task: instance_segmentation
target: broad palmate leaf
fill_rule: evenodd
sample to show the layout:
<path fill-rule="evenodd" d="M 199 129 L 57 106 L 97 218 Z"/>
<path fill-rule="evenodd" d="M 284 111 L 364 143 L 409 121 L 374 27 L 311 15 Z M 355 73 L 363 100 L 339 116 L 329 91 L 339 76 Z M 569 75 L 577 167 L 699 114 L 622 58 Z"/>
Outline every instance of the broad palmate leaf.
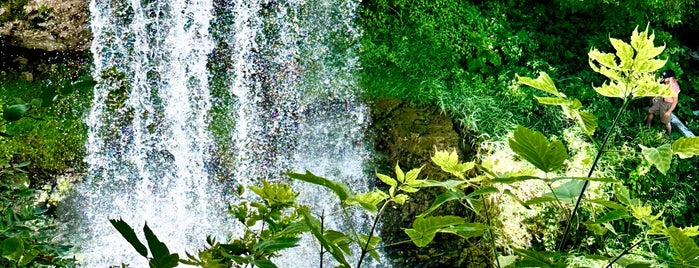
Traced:
<path fill-rule="evenodd" d="M 679 229 L 673 226 L 666 230 L 666 234 L 670 237 L 670 244 L 676 254 L 672 258 L 677 262 L 675 267 L 699 267 L 699 260 L 696 259 L 699 255 L 699 248 L 696 244 L 691 238 L 687 236 Z"/>
<path fill-rule="evenodd" d="M 667 170 L 670 168 L 670 164 L 672 159 L 672 154 L 673 152 L 670 144 L 666 144 L 655 148 L 649 148 L 642 145 L 638 145 L 642 148 L 642 154 L 646 160 L 655 166 L 662 174 L 666 174 Z"/>
<path fill-rule="evenodd" d="M 699 137 L 682 137 L 675 141 L 672 145 L 672 152 L 678 156 L 683 159 L 692 157 L 699 154 Z"/>
<path fill-rule="evenodd" d="M 404 230 L 416 246 L 423 247 L 429 244 L 434 238 L 437 232 L 440 232 L 442 229 L 459 225 L 466 222 L 463 218 L 455 216 L 440 216 L 436 217 L 428 217 L 424 218 L 420 217 L 416 218 L 413 224 L 413 228 Z"/>
<path fill-rule="evenodd" d="M 565 147 L 561 141 L 557 141 L 549 142 L 543 134 L 539 132 L 530 130 L 522 126 L 518 126 L 514 133 L 514 138 L 509 140 L 509 146 L 514 152 L 544 172 L 551 172 L 560 169 L 562 166 L 564 161 L 569 157 Z"/>

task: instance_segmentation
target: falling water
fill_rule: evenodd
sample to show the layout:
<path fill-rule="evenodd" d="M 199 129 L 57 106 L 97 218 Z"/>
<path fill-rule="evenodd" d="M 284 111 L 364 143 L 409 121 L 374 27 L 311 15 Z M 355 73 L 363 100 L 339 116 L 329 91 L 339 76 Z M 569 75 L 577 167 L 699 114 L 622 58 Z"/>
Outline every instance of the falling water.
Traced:
<path fill-rule="evenodd" d="M 92 0 L 90 6 L 93 39 L 94 76 L 99 82 L 95 88 L 93 105 L 86 121 L 89 128 L 86 161 L 89 166 L 89 175 L 72 200 L 66 202 L 70 207 L 65 214 L 68 229 L 80 246 L 82 264 L 86 267 L 106 267 L 124 262 L 136 267 L 146 267 L 145 262 L 112 227 L 107 220 L 121 217 L 139 232 L 145 221 L 172 251 L 182 254 L 200 246 L 207 233 L 221 237 L 236 232 L 225 219 L 226 187 L 215 178 L 227 177 L 226 184 L 252 185 L 262 180 L 284 180 L 283 172 L 309 170 L 318 175 L 345 182 L 355 191 L 367 190 L 369 181 L 362 165 L 369 154 L 362 138 L 368 121 L 366 108 L 357 98 L 358 88 L 355 73 L 358 69 L 358 31 L 354 24 L 358 1 L 308 0 L 289 1 L 257 0 L 232 0 L 228 1 L 194 0 Z M 337 210 L 332 194 L 319 188 L 298 183 L 293 187 L 301 192 L 301 202 L 312 205 L 315 211 L 330 214 Z M 211 107 L 223 103 L 236 127 L 228 133 L 230 146 L 224 146 L 209 132 Z M 308 258 L 279 258 L 280 267 L 300 267 L 317 266 L 318 260 L 308 262 Z M 226 96 L 212 94 L 210 77 L 227 77 Z M 292 250 L 286 254 L 315 254 L 318 246 L 305 239 L 306 245 Z M 229 174 L 214 174 L 223 159 L 229 159 L 234 171 Z M 329 228 L 343 228 L 338 216 L 336 222 L 327 224 Z M 214 72 L 210 67 L 217 63 L 227 68 Z M 221 15 L 231 20 L 218 20 L 213 14 Z M 232 98 L 230 105 L 217 98 Z M 355 221 L 362 223 L 362 215 L 357 215 Z M 223 153 L 219 148 L 232 148 Z"/>

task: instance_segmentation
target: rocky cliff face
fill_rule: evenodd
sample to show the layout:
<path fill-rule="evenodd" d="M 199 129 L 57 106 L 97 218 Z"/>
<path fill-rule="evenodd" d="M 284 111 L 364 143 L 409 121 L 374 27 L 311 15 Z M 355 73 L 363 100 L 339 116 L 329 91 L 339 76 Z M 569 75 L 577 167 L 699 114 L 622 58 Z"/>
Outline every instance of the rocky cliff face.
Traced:
<path fill-rule="evenodd" d="M 8 1 L 0 7 L 0 31 L 5 47 L 15 47 L 59 52 L 68 51 L 84 51 L 90 48 L 91 36 L 88 23 L 89 19 L 88 1 L 84 0 L 16 0 Z"/>

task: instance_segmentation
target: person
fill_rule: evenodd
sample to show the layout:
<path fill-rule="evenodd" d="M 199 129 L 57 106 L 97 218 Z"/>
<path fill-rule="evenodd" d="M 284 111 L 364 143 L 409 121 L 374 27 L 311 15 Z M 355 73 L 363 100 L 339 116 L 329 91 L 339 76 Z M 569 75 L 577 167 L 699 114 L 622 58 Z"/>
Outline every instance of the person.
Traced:
<path fill-rule="evenodd" d="M 672 127 L 671 126 L 671 119 L 673 110 L 675 109 L 678 103 L 678 95 L 680 92 L 680 88 L 675 76 L 674 70 L 668 69 L 662 73 L 662 83 L 669 86 L 673 94 L 671 97 L 657 97 L 653 98 L 653 105 L 648 110 L 646 121 L 645 123 L 646 127 L 650 127 L 651 122 L 655 115 L 660 116 L 661 122 L 665 124 L 667 134 L 670 135 Z"/>

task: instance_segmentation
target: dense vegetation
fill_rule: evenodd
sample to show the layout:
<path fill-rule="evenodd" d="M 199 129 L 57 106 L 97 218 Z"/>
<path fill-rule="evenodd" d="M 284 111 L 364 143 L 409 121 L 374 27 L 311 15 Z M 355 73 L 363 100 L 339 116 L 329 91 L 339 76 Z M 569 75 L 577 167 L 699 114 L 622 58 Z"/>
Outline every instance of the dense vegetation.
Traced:
<path fill-rule="evenodd" d="M 655 37 L 654 44 L 665 48 L 659 58 L 668 60 L 664 68 L 672 68 L 677 72 L 682 91 L 676 113 L 692 130 L 699 131 L 699 121 L 693 113 L 699 97 L 695 52 L 699 8 L 693 0 L 660 1 L 568 0 L 546 1 L 483 1 L 377 0 L 363 2 L 358 23 L 362 26 L 362 83 L 367 101 L 385 97 L 398 98 L 417 106 L 438 106 L 458 122 L 465 141 L 477 155 L 468 156 L 483 170 L 497 169 L 494 159 L 499 157 L 520 167 L 527 157 L 515 154 L 506 144 L 509 138 L 517 140 L 516 125 L 539 132 L 568 148 L 569 154 L 581 156 L 566 162 L 566 173 L 589 167 L 593 147 L 609 132 L 611 138 L 600 161 L 597 174 L 620 182 L 612 186 L 601 184 L 588 190 L 607 199 L 615 214 L 603 213 L 591 205 L 581 208 L 579 218 L 597 217 L 599 224 L 588 222 L 570 237 L 565 245 L 558 245 L 566 223 L 566 206 L 557 201 L 525 205 L 536 209 L 536 214 L 522 220 L 531 236 L 516 238 L 501 222 L 494 234 L 485 232 L 483 226 L 497 215 L 479 216 L 473 233 L 460 236 L 483 239 L 482 247 L 495 252 L 487 257 L 494 261 L 497 255 L 520 255 L 523 260 L 551 266 L 575 263 L 580 266 L 599 265 L 581 256 L 585 254 L 601 255 L 607 262 L 628 249 L 644 262 L 635 265 L 655 264 L 682 266 L 677 262 L 678 245 L 692 249 L 693 241 L 672 229 L 699 225 L 699 201 L 693 192 L 698 188 L 696 169 L 699 160 L 675 158 L 663 173 L 645 157 L 638 144 L 654 149 L 678 140 L 682 137 L 676 132 L 668 138 L 657 123 L 651 129 L 643 128 L 645 99 L 628 102 L 628 111 L 616 120 L 624 123 L 624 127 L 612 128 L 615 113 L 623 102 L 597 93 L 590 85 L 599 86 L 607 79 L 590 68 L 588 53 L 593 48 L 608 52 L 616 51 L 608 38 L 627 39 L 636 26 L 642 31 L 647 25 Z M 43 99 L 25 118 L 3 125 L 0 143 L 3 153 L 0 162 L 18 164 L 22 167 L 2 168 L 3 181 L 13 178 L 13 183 L 2 183 L 1 209 L 13 220 L 3 226 L 2 247 L 16 249 L 3 251 L 0 264 L 22 266 L 30 263 L 68 265 L 71 260 L 51 257 L 65 248 L 50 243 L 51 220 L 45 213 L 46 204 L 35 205 L 33 198 L 39 194 L 25 187 L 42 188 L 45 182 L 53 184 L 54 175 L 81 168 L 85 128 L 80 120 L 89 103 L 90 90 L 80 87 L 60 98 L 53 98 L 68 83 L 78 82 L 87 71 L 61 61 L 36 65 L 4 61 L 0 93 L 3 106 L 30 104 L 33 99 Z M 546 72 L 561 93 L 582 103 L 586 111 L 597 117 L 598 129 L 589 137 L 576 128 L 575 120 L 568 120 L 560 108 L 546 105 L 533 96 L 543 96 L 534 88 L 522 85 L 516 77 L 538 77 L 540 72 Z M 283 223 L 269 219 L 294 202 L 275 199 L 281 205 L 252 216 L 240 213 L 233 215 L 243 222 L 248 217 L 273 222 L 278 229 L 267 237 L 266 247 L 256 248 L 262 258 L 248 261 L 262 267 L 279 248 L 293 244 L 297 240 L 274 237 L 292 221 L 285 215 Z M 476 188 L 459 188 L 464 196 L 474 189 L 483 191 L 462 199 L 471 202 L 466 208 L 480 212 L 483 204 L 504 200 L 496 198 L 474 206 L 481 194 L 497 192 L 490 184 Z M 580 185 L 549 185 L 542 190 L 567 202 L 578 196 L 567 188 L 579 189 Z M 211 247 L 188 261 L 202 265 L 202 258 L 221 258 L 222 245 L 211 240 Z M 343 254 L 344 248 L 332 248 L 339 241 L 347 243 L 347 237 L 335 233 L 336 242 L 321 241 L 336 258 Z M 666 227 L 667 240 L 652 232 L 657 219 Z M 439 218 L 454 222 L 429 231 L 438 232 L 458 225 L 459 219 Z M 406 202 L 396 195 L 384 193 L 380 201 Z M 290 215 L 295 220 L 306 218 L 311 226 L 318 226 L 311 215 Z M 282 189 L 288 199 L 291 191 L 281 186 L 265 186 L 254 190 L 259 194 L 269 187 Z M 395 185 L 397 179 L 380 177 L 382 182 Z M 420 246 L 429 246 L 429 241 L 413 239 Z M 452 265 L 431 261 L 424 266 Z M 639 208 L 652 209 L 646 214 L 638 215 Z M 33 72 L 31 81 L 22 73 Z M 248 211 L 243 203 L 236 209 Z M 415 246 L 403 246 L 408 250 L 417 250 Z M 374 240 L 364 237 L 365 245 Z M 617 235 L 619 239 L 611 239 L 610 233 Z"/>

